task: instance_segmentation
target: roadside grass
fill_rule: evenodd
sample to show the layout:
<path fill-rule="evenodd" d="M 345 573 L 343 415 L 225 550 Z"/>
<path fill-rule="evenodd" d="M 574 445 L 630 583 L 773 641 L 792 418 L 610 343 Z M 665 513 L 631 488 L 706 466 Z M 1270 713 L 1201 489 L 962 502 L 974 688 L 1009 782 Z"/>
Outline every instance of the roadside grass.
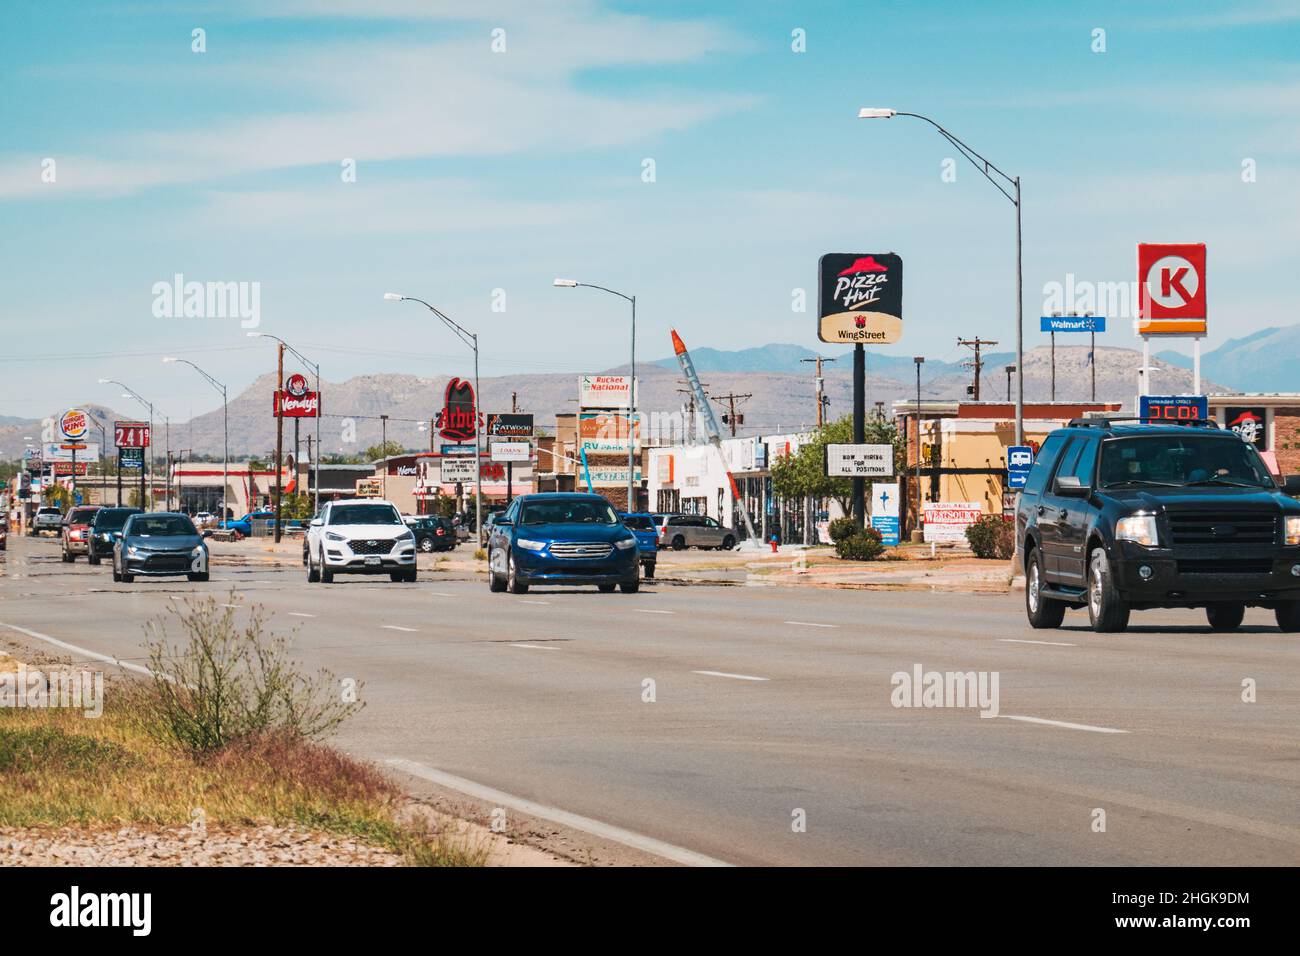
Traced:
<path fill-rule="evenodd" d="M 409 800 L 378 769 L 285 728 L 253 734 L 200 753 L 160 734 L 157 691 L 149 682 L 122 680 L 110 684 L 101 717 L 89 718 L 76 708 L 0 708 L 0 826 L 20 828 L 119 827 L 128 825 L 189 826 L 200 816 L 206 826 L 249 828 L 270 824 L 344 836 L 396 852 L 408 866 L 477 866 L 485 864 L 489 851 L 481 838 L 456 831 L 454 824 L 440 827 L 412 811 Z"/>

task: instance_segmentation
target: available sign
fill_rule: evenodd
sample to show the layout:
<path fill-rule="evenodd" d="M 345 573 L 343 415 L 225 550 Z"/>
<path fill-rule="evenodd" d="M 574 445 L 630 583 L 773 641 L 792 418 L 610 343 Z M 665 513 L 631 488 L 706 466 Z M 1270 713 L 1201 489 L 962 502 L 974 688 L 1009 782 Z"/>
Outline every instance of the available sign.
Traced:
<path fill-rule="evenodd" d="M 1201 395 L 1157 396 L 1144 395 L 1139 397 L 1139 416 L 1141 420 L 1165 424 L 1180 424 L 1195 421 L 1206 421 L 1209 417 L 1207 396 Z"/>
<path fill-rule="evenodd" d="M 631 376 L 601 375 L 580 375 L 579 380 L 579 408 L 619 409 L 630 408 L 633 388 Z"/>
<path fill-rule="evenodd" d="M 1145 243 L 1137 246 L 1139 307 L 1138 334 L 1143 335 L 1183 335 L 1204 336 L 1207 330 L 1206 247 L 1205 243 L 1183 243 L 1179 244 Z"/>
<path fill-rule="evenodd" d="M 965 530 L 976 522 L 984 513 L 980 502 L 926 502 L 924 506 L 924 542 L 966 542 Z"/>
<path fill-rule="evenodd" d="M 892 445 L 884 444 L 827 444 L 824 448 L 825 472 L 827 476 L 863 478 L 892 477 L 894 473 L 894 450 Z"/>
<path fill-rule="evenodd" d="M 119 448 L 145 448 L 150 447 L 150 426 L 149 422 L 119 421 L 114 423 L 115 445 Z"/>
<path fill-rule="evenodd" d="M 883 545 L 896 546 L 900 543 L 899 483 L 873 483 L 870 524 L 872 528 L 880 532 Z"/>
<path fill-rule="evenodd" d="M 531 455 L 531 443 L 527 441 L 494 441 L 489 443 L 490 457 L 493 462 L 529 462 Z"/>
<path fill-rule="evenodd" d="M 845 344 L 889 344 L 899 341 L 902 331 L 902 259 L 896 254 L 827 253 L 819 261 L 819 307 L 818 336 L 821 341 Z"/>
<path fill-rule="evenodd" d="M 532 414 L 514 413 L 499 413 L 487 415 L 486 434 L 491 437 L 510 438 L 531 438 L 534 432 L 534 418 Z"/>

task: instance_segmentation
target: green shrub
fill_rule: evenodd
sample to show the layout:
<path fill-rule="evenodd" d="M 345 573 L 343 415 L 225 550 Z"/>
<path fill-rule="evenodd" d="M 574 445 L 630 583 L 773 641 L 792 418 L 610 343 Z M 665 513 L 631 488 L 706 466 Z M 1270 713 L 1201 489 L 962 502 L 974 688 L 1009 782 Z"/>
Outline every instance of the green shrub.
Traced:
<path fill-rule="evenodd" d="M 857 533 L 859 529 L 855 520 L 851 517 L 846 516 L 832 520 L 829 525 L 828 532 L 832 542 L 838 544 L 842 539 L 850 537 Z"/>
<path fill-rule="evenodd" d="M 974 554 L 980 558 L 1009 559 L 1015 551 L 1014 523 L 1007 520 L 1000 515 L 984 515 L 966 529 L 965 534 Z"/>
<path fill-rule="evenodd" d="M 836 552 L 841 559 L 863 561 L 873 560 L 879 557 L 885 550 L 880 532 L 872 527 L 856 530 L 855 533 L 836 542 Z"/>

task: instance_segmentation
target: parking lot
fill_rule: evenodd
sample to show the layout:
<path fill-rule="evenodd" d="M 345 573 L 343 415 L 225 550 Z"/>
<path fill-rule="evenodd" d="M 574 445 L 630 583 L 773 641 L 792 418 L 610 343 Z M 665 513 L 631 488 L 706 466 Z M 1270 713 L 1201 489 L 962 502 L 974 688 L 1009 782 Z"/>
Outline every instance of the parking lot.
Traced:
<path fill-rule="evenodd" d="M 648 582 L 638 594 L 538 588 L 525 595 L 494 594 L 467 563 L 423 555 L 417 584 L 358 577 L 309 586 L 295 555 L 269 556 L 248 541 L 216 550 L 209 583 L 164 579 L 114 585 L 106 567 L 61 563 L 57 541 L 12 538 L 0 562 L 0 639 L 96 664 L 106 657 L 139 671 L 143 624 L 195 594 L 266 609 L 276 631 L 291 631 L 301 660 L 362 681 L 366 707 L 338 739 L 346 749 L 406 775 L 412 787 L 459 793 L 472 803 L 512 801 L 603 859 L 690 862 L 864 864 L 1291 864 L 1300 863 L 1300 775 L 1294 730 L 1300 717 L 1300 673 L 1294 636 L 1278 634 L 1270 612 L 1252 610 L 1238 634 L 1210 634 L 1202 612 L 1146 611 L 1122 634 L 1094 634 L 1076 611 L 1059 631 L 1035 632 L 1025 624 L 1021 593 L 947 594 L 940 604 L 926 591 L 871 591 Z M 933 706 L 896 693 L 895 675 L 916 670 L 997 675 L 996 716 L 982 717 L 976 706 Z M 1253 682 L 1255 701 L 1243 701 L 1243 682 Z"/>

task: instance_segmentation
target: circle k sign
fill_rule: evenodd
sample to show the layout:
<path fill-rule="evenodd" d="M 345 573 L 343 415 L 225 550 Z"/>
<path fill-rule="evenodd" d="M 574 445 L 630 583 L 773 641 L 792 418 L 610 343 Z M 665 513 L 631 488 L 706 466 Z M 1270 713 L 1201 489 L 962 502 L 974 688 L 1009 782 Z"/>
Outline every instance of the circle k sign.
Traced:
<path fill-rule="evenodd" d="M 1138 330 L 1140 335 L 1205 335 L 1207 326 L 1206 268 L 1206 245 L 1201 244 L 1138 244 L 1139 321 Z"/>

